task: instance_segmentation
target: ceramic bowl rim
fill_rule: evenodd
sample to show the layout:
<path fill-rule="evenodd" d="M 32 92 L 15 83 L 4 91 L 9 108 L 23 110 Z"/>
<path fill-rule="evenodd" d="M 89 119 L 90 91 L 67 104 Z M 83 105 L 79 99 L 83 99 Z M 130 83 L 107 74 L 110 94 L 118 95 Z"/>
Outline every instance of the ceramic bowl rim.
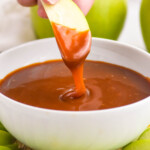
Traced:
<path fill-rule="evenodd" d="M 84 111 L 73 111 L 57 110 L 42 108 L 37 107 L 25 104 L 14 100 L 6 96 L 1 93 L 0 92 L 0 97 L 3 99 L 7 100 L 10 103 L 15 103 L 13 104 L 17 105 L 21 107 L 24 107 L 25 110 L 29 109 L 37 111 L 53 113 L 64 114 L 80 114 L 85 115 L 99 113 L 110 113 L 123 110 L 128 110 L 129 108 L 138 107 L 139 105 L 147 103 L 148 100 L 149 102 L 150 96 L 147 97 L 137 102 L 136 102 L 126 105 L 118 107 L 111 108 L 107 109 L 98 110 Z M 93 37 L 95 38 L 91 38 L 95 41 L 100 41 L 104 43 L 107 43 L 111 45 L 116 45 L 121 46 L 125 48 L 132 48 L 132 50 L 139 52 L 144 55 L 149 57 L 150 60 L 150 54 L 143 50 L 139 48 L 129 44 L 123 43 L 118 41 L 108 40 L 110 39 L 97 38 Z M 0 55 L 1 56 L 17 49 L 19 49 L 25 46 L 29 46 L 40 42 L 42 43 L 44 41 L 54 40 L 54 38 L 47 38 L 45 39 L 41 39 L 25 43 L 15 47 L 2 52 Z"/>

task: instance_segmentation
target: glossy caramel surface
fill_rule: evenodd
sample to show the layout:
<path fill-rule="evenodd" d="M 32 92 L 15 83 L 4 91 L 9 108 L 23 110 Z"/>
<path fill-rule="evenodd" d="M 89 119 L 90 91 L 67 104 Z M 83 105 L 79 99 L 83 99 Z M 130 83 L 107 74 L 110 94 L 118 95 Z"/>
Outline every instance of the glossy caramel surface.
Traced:
<path fill-rule="evenodd" d="M 84 81 L 87 89 L 86 94 L 79 98 L 75 99 L 62 100 L 61 96 L 67 91 L 74 88 L 74 84 L 73 80 L 72 75 L 69 70 L 61 60 L 56 60 L 47 62 L 35 64 L 19 69 L 11 73 L 5 78 L 0 82 L 0 92 L 9 97 L 19 102 L 38 107 L 50 109 L 63 110 L 79 111 L 92 110 L 97 110 L 117 107 L 122 106 L 136 102 L 141 100 L 145 98 L 150 95 L 150 83 L 148 79 L 137 73 L 129 69 L 114 65 L 106 63 L 93 61 L 86 61 L 84 68 Z"/>

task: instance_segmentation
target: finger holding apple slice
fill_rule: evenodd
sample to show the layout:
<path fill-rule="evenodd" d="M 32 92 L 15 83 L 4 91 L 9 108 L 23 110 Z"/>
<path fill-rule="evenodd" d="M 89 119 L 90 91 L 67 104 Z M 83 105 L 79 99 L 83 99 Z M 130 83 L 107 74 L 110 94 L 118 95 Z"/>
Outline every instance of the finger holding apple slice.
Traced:
<path fill-rule="evenodd" d="M 83 64 L 91 48 L 91 33 L 89 27 L 89 26 L 83 13 L 77 5 L 71 0 L 60 0 L 54 5 L 49 5 L 47 4 L 42 0 L 42 3 L 49 19 L 52 25 L 52 26 L 56 40 L 58 44 L 62 57 L 65 63 L 72 73 L 75 85 L 75 89 L 69 89 L 64 93 L 62 94 L 61 98 L 64 100 L 68 100 L 80 97 L 86 93 L 86 90 L 83 79 Z"/>

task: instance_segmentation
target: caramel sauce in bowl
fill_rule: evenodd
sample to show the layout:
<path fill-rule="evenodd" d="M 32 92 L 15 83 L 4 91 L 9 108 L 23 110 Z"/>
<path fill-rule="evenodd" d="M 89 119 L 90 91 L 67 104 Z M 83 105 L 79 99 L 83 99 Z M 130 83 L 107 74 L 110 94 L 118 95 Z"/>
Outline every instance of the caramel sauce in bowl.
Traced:
<path fill-rule="evenodd" d="M 150 122 L 150 98 L 147 97 L 137 102 L 124 106 L 107 109 L 87 111 L 69 111 L 48 109 L 40 108 L 21 103 L 11 99 L 0 92 L 0 120 L 12 135 L 13 135 L 20 141 L 34 149 L 45 150 L 49 149 L 58 150 L 100 150 L 117 149 L 127 144 L 140 135 Z M 93 38 L 91 52 L 87 59 L 94 61 L 101 61 L 117 65 L 131 69 L 139 73 L 148 78 L 150 78 L 150 71 L 149 67 L 150 61 L 150 55 L 147 53 L 137 48 L 109 40 Z M 0 79 L 2 79 L 11 72 L 19 68 L 32 64 L 61 58 L 55 39 L 46 39 L 28 43 L 4 52 L 0 56 Z"/>

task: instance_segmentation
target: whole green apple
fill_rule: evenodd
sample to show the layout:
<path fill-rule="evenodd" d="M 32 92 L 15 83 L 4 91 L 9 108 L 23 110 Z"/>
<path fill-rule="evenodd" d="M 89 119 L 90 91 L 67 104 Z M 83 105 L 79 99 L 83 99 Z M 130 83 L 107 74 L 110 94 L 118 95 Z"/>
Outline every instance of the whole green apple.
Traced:
<path fill-rule="evenodd" d="M 38 16 L 37 12 L 38 8 L 39 7 L 35 6 L 31 8 L 31 17 L 33 26 L 35 33 L 35 34 L 37 37 L 38 38 L 43 38 L 54 37 L 54 33 L 53 32 L 52 27 L 48 19 L 44 19 Z"/>
<path fill-rule="evenodd" d="M 145 43 L 148 51 L 150 52 L 150 0 L 142 0 L 140 14 L 141 27 L 144 40 Z"/>
<path fill-rule="evenodd" d="M 95 0 L 95 1 L 91 9 L 87 15 L 86 17 L 89 24 L 90 28 L 92 32 L 92 36 L 94 37 L 98 37 L 116 40 L 118 38 L 121 31 L 123 27 L 126 16 L 127 8 L 127 1 L 125 0 Z M 38 39 L 39 38 L 43 38 L 52 37 L 54 36 L 52 28 L 48 20 L 40 18 L 37 14 L 37 6 L 32 8 L 31 9 L 31 16 L 35 33 Z"/>
<path fill-rule="evenodd" d="M 96 37 L 100 37 L 105 38 L 116 40 L 119 36 L 124 24 L 125 18 L 126 18 L 127 4 L 126 0 L 95 0 L 94 4 L 89 12 L 86 17 L 88 21 L 90 28 L 92 32 L 92 36 Z"/>

